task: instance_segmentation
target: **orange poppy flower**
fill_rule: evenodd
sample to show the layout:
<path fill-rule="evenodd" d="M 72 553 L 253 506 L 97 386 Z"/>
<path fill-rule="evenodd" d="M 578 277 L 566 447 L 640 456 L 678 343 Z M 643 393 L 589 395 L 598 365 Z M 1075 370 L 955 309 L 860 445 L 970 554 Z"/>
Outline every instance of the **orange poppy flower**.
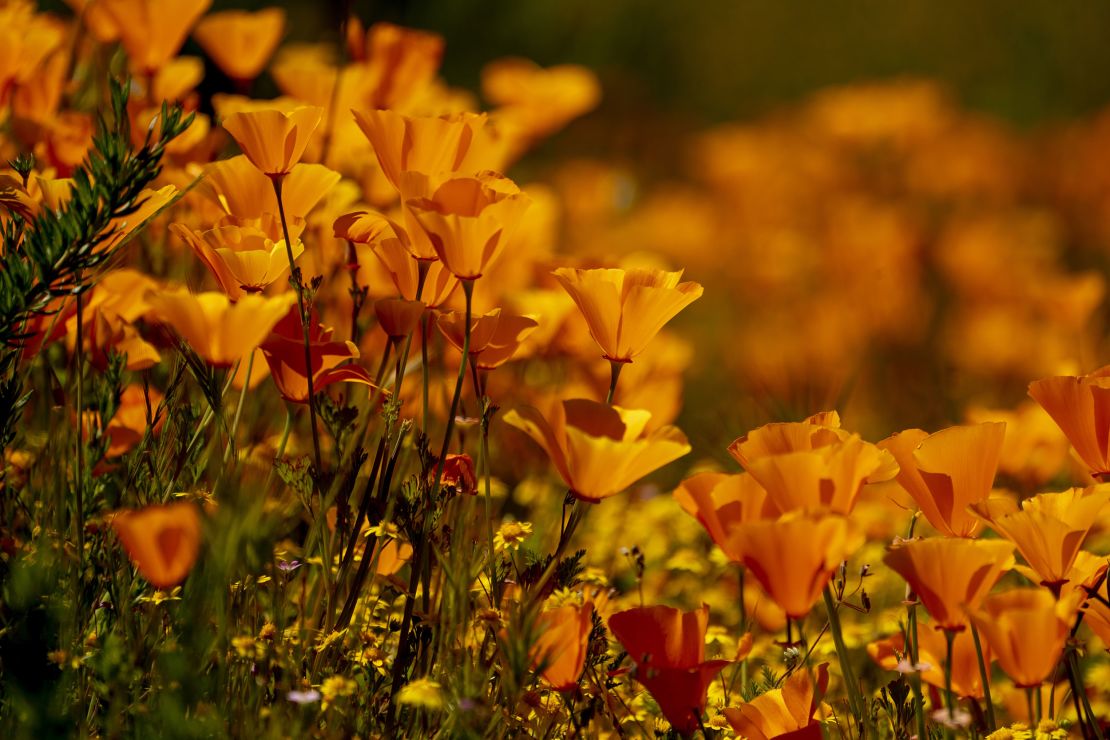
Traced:
<path fill-rule="evenodd" d="M 804 451 L 810 451 L 831 445 L 843 440 L 849 436 L 848 432 L 840 428 L 840 417 L 836 411 L 825 411 L 813 415 L 800 422 L 779 422 L 766 424 L 737 439 L 729 446 L 728 451 L 746 469 L 751 460 L 762 457 Z"/>
<path fill-rule="evenodd" d="M 1084 622 L 1102 642 L 1105 649 L 1110 651 L 1110 607 L 1104 603 L 1096 600 L 1090 600 L 1083 605 L 1083 610 L 1085 614 Z"/>
<path fill-rule="evenodd" d="M 699 717 L 705 710 L 708 686 L 730 661 L 724 660 L 705 661 L 705 635 L 708 626 L 709 606 L 704 604 L 698 610 L 687 612 L 665 606 L 640 607 L 612 614 L 608 627 L 636 665 L 636 680 L 650 691 L 666 718 L 679 733 L 689 736 L 698 728 Z"/>
<path fill-rule="evenodd" d="M 259 226 L 224 225 L 202 232 L 197 232 L 176 223 L 170 225 L 170 230 L 188 244 L 217 280 L 225 293 L 233 300 L 238 300 L 245 294 L 259 293 L 286 274 L 290 268 L 286 243 L 276 216 L 267 216 Z M 295 260 L 305 250 L 297 230 L 290 228 L 290 237 L 294 242 L 291 250 Z"/>
<path fill-rule="evenodd" d="M 545 419 L 536 408 L 526 407 L 510 410 L 504 417 L 505 423 L 522 430 L 544 449 L 573 495 L 583 501 L 594 503 L 619 493 L 644 476 L 688 453 L 691 448 L 682 432 L 674 426 L 665 426 L 645 434 L 645 427 L 651 415 L 643 410 L 623 409 L 584 399 L 572 399 L 556 405 L 551 419 Z"/>
<path fill-rule="evenodd" d="M 739 707 L 726 707 L 722 711 L 731 726 L 738 736 L 752 740 L 769 740 L 787 736 L 792 740 L 818 740 L 823 737 L 821 725 L 816 716 L 820 703 L 820 699 L 826 692 L 829 679 L 827 662 L 816 667 L 816 686 L 804 666 L 797 669 L 786 680 L 782 687 L 769 690 Z"/>
<path fill-rule="evenodd" d="M 781 512 L 812 508 L 827 508 L 840 513 L 849 513 L 853 508 L 865 483 L 872 483 L 890 479 L 895 474 L 896 465 L 890 454 L 853 434 L 833 443 L 813 450 L 757 457 L 748 461 L 747 470 L 767 491 L 769 498 Z"/>
<path fill-rule="evenodd" d="M 224 73 L 234 80 L 243 81 L 253 80 L 262 71 L 280 42 L 285 26 L 285 10 L 273 6 L 253 13 L 239 10 L 224 11 L 211 14 L 202 19 L 193 32 L 193 36 L 208 55 Z"/>
<path fill-rule="evenodd" d="M 367 32 L 357 17 L 351 17 L 347 26 L 347 46 L 352 60 L 366 63 L 368 77 L 374 81 L 373 89 L 368 92 L 370 108 L 398 110 L 424 93 L 434 80 L 442 59 L 444 40 L 437 34 L 407 28 L 384 22 L 374 23 Z"/>
<path fill-rule="evenodd" d="M 438 117 L 413 117 L 382 109 L 378 110 L 352 111 L 355 121 L 370 142 L 385 177 L 392 186 L 400 192 L 402 172 L 413 171 L 428 174 L 501 170 L 504 163 L 503 155 L 484 114 L 462 113 Z"/>
<path fill-rule="evenodd" d="M 377 261 L 385 268 L 401 297 L 411 300 L 420 300 L 429 307 L 436 307 L 445 302 L 459 285 L 459 281 L 435 256 L 434 250 L 428 247 L 431 258 L 422 260 L 413 252 L 408 235 L 404 228 L 377 212 L 354 212 L 341 217 L 334 223 L 334 236 L 356 243 L 368 245 Z M 417 296 L 421 265 L 427 271 L 422 292 Z"/>
<path fill-rule="evenodd" d="M 596 76 L 590 69 L 575 65 L 561 65 L 543 69 L 530 60 L 519 58 L 505 58 L 486 65 L 481 72 L 482 95 L 491 103 L 499 107 L 495 114 L 498 124 L 509 128 L 527 141 L 549 135 L 573 120 L 595 108 L 601 97 L 601 88 Z"/>
<path fill-rule="evenodd" d="M 211 199 L 230 220 L 222 220 L 218 224 L 244 225 L 260 220 L 269 215 L 278 213 L 277 202 L 272 183 L 244 154 L 209 164 L 204 170 L 205 175 L 198 188 Z M 282 202 L 291 234 L 303 230 L 305 219 L 313 209 L 340 181 L 340 174 L 320 164 L 299 163 L 293 166 L 282 182 Z"/>
<path fill-rule="evenodd" d="M 1020 689 L 1039 686 L 1054 670 L 1060 659 L 1081 599 L 1077 595 L 1058 601 L 1049 590 L 1038 588 L 1023 588 L 990 595 L 983 600 L 981 607 L 969 607 L 968 611 L 975 625 L 994 653 L 1001 668 Z"/>
<path fill-rule="evenodd" d="M 1103 555 L 1099 555 L 1080 549 L 1071 568 L 1067 573 L 1065 582 L 1061 590 L 1060 596 L 1064 597 L 1074 590 L 1079 590 L 1084 596 L 1088 596 L 1100 588 L 1110 568 L 1110 557 Z M 1037 583 L 1040 575 L 1026 566 L 1018 565 L 1013 568 L 1033 583 Z"/>
<path fill-rule="evenodd" d="M 1029 400 L 1020 404 L 1013 410 L 991 410 L 979 408 L 970 409 L 967 416 L 969 422 L 1001 421 L 1006 423 L 1006 433 L 1000 456 L 999 471 L 1023 482 L 1027 488 L 1033 489 L 1055 478 L 1065 467 L 1069 457 L 1070 446 L 1067 439 L 1048 413 L 1035 402 Z"/>
<path fill-rule="evenodd" d="M 323 115 L 323 108 L 311 106 L 302 106 L 287 112 L 275 109 L 250 110 L 234 113 L 225 118 L 222 125 L 238 143 L 244 154 L 258 169 L 272 179 L 288 174 L 299 161 Z"/>
<path fill-rule="evenodd" d="M 511 240 L 522 215 L 530 203 L 530 199 L 510 180 L 492 171 L 485 171 L 473 177 L 454 177 L 437 183 L 419 172 L 407 172 L 402 176 L 401 189 L 405 209 L 415 220 L 416 229 L 408 230 L 411 237 L 418 228 L 426 236 L 438 258 L 449 271 L 462 280 L 475 280 L 488 270 Z"/>
<path fill-rule="evenodd" d="M 791 618 L 800 619 L 807 615 L 838 567 L 864 544 L 865 536 L 859 526 L 845 516 L 827 512 L 792 512 L 777 519 L 751 521 L 734 525 L 729 536 L 730 547 L 742 553 L 743 563 L 768 594 Z"/>
<path fill-rule="evenodd" d="M 1096 478 L 1110 478 L 1110 366 L 1105 366 L 1085 376 L 1058 376 L 1035 381 L 1029 385 L 1029 395 L 1047 411 L 1071 443 L 1077 454 Z"/>
<path fill-rule="evenodd" d="M 1004 572 L 1012 567 L 1014 544 L 999 540 L 976 540 L 952 538 L 931 538 L 903 541 L 895 544 L 884 556 L 884 562 L 904 578 L 916 594 L 939 628 L 951 631 L 963 631 L 968 623 L 965 609 L 975 609 Z"/>
<path fill-rule="evenodd" d="M 110 442 L 104 457 L 111 458 L 119 457 L 134 448 L 142 439 L 147 429 L 147 393 L 140 384 L 130 384 L 122 391 L 118 408 L 104 430 Z M 164 396 L 155 388 L 149 388 L 149 412 L 155 413 Z M 165 418 L 164 414 L 156 423 L 152 433 L 159 434 Z"/>
<path fill-rule="evenodd" d="M 423 303 L 419 301 L 412 301 L 401 298 L 384 298 L 375 302 L 374 307 L 376 317 L 380 326 L 390 338 L 397 340 L 406 338 L 415 330 L 426 309 Z"/>
<path fill-rule="evenodd" d="M 177 502 L 163 505 L 151 505 L 139 510 L 124 510 L 112 515 L 111 524 L 130 559 L 146 580 L 159 589 L 168 589 L 181 583 L 191 570 L 199 553 L 201 537 L 201 522 L 197 507 L 192 502 Z"/>
<path fill-rule="evenodd" d="M 900 485 L 912 496 L 931 525 L 947 536 L 970 537 L 978 531 L 981 523 L 968 509 L 969 505 L 986 500 L 991 492 L 1005 433 L 1005 424 L 1000 422 L 986 422 L 980 424 L 950 427 L 930 435 L 920 429 L 912 429 L 893 435 L 878 444 L 895 456 L 900 468 L 897 478 Z"/>
<path fill-rule="evenodd" d="M 970 630 L 955 633 L 953 645 L 952 664 L 952 689 L 957 696 L 981 699 L 984 695 L 973 636 Z M 945 664 L 947 660 L 947 640 L 943 632 L 926 624 L 918 623 L 918 667 L 923 681 L 941 690 L 945 690 Z M 899 633 L 867 644 L 867 653 L 882 669 L 906 672 L 915 669 L 910 663 L 903 634 Z M 993 659 L 989 645 L 982 643 L 984 663 L 989 667 Z"/>
<path fill-rule="evenodd" d="M 259 345 L 265 357 L 276 385 L 283 398 L 292 403 L 308 403 L 308 374 L 305 368 L 304 341 L 301 319 L 298 310 L 292 309 L 278 322 L 269 337 Z M 318 393 L 326 386 L 338 382 L 354 382 L 374 386 L 366 369 L 354 364 L 339 364 L 360 357 L 359 349 L 350 341 L 331 341 L 333 329 L 319 324 L 314 312 L 310 318 L 309 335 L 312 370 L 313 390 Z"/>
<path fill-rule="evenodd" d="M 159 283 L 148 276 L 132 269 L 120 269 L 105 274 L 86 297 L 83 314 L 85 348 L 90 364 L 101 370 L 107 368 L 109 351 L 127 355 L 125 368 L 133 371 L 150 368 L 160 361 L 160 355 L 155 347 L 143 339 L 134 324 L 150 310 L 145 297 L 149 291 L 159 288 Z M 76 315 L 65 321 L 68 348 L 73 352 L 76 344 Z"/>
<path fill-rule="evenodd" d="M 250 293 L 233 305 L 225 294 L 216 292 L 193 294 L 183 289 L 150 294 L 149 301 L 154 316 L 174 329 L 197 353 L 211 364 L 220 367 L 229 367 L 260 345 L 280 319 L 285 316 L 296 300 L 295 294 L 287 293 L 270 298 Z"/>
<path fill-rule="evenodd" d="M 542 668 L 543 679 L 557 691 L 567 691 L 575 688 L 584 669 L 589 637 L 592 627 L 593 603 L 587 602 L 579 606 L 570 604 L 546 610 L 539 616 L 536 626 L 538 636 L 529 653 L 532 669 Z"/>
<path fill-rule="evenodd" d="M 615 362 L 631 362 L 634 357 L 644 351 L 651 340 L 670 319 L 702 295 L 703 287 L 695 282 L 679 282 L 683 271 L 671 272 L 649 269 L 579 269 L 559 268 L 552 273 L 578 305 L 588 325 L 592 336 L 602 350 L 605 358 Z"/>
<path fill-rule="evenodd" d="M 1110 485 L 1073 488 L 1063 492 L 1041 494 L 1018 503 L 1010 498 L 991 498 L 971 507 L 980 516 L 998 533 L 1015 544 L 1038 578 L 1040 584 L 1059 594 L 1061 586 L 1065 583 L 1085 538 L 1110 499 Z"/>
<path fill-rule="evenodd" d="M 191 28 L 210 6 L 212 0 L 99 0 L 97 5 L 114 23 L 122 44 L 133 67 L 148 75 L 153 74 L 177 54 Z"/>
<path fill-rule="evenodd" d="M 746 473 L 731 475 L 711 472 L 698 474 L 684 480 L 672 494 L 676 502 L 688 513 L 699 521 L 714 542 L 731 561 L 743 564 L 743 553 L 737 546 L 737 542 L 730 537 L 730 531 L 737 525 L 746 522 L 778 517 L 778 508 L 768 500 L 767 493 L 753 477 Z"/>
<path fill-rule="evenodd" d="M 510 360 L 519 349 L 522 343 L 539 325 L 533 318 L 508 314 L 498 308 L 483 315 L 472 317 L 469 351 L 470 358 L 480 370 L 491 370 Z M 443 335 L 453 347 L 461 352 L 465 338 L 465 315 L 459 312 L 452 311 L 439 314 L 437 325 Z"/>

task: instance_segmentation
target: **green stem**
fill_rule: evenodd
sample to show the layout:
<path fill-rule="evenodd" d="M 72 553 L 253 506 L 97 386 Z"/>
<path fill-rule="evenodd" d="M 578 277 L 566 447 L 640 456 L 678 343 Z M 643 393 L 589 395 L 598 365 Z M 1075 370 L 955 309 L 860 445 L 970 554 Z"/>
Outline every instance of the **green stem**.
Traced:
<path fill-rule="evenodd" d="M 915 695 L 915 716 L 917 728 L 917 734 L 919 738 L 927 738 L 924 714 L 924 700 L 921 675 L 916 669 L 919 663 L 918 623 L 916 616 L 916 603 L 907 606 L 908 615 L 909 651 L 911 664 L 915 669 L 913 676 L 913 687 Z"/>
<path fill-rule="evenodd" d="M 311 345 L 310 328 L 311 316 L 306 305 L 304 285 L 300 271 L 295 262 L 283 204 L 282 191 L 283 174 L 271 178 L 278 204 L 279 216 L 291 273 L 290 280 L 295 290 L 301 320 L 304 348 L 305 370 L 308 395 L 307 403 L 310 413 L 310 421 L 316 470 L 316 475 L 312 476 L 315 487 L 319 489 L 317 478 L 323 472 L 321 451 L 317 426 L 317 417 L 311 355 Z"/>
<path fill-rule="evenodd" d="M 955 632 L 951 630 L 944 630 L 946 641 L 945 682 L 945 699 L 948 712 L 949 720 L 954 721 L 955 717 L 954 700 L 954 696 L 952 688 L 952 663 L 954 648 Z"/>
<path fill-rule="evenodd" d="M 823 594 L 824 603 L 827 611 L 830 630 L 833 639 L 848 695 L 850 708 L 856 719 L 862 731 L 864 715 L 864 700 L 859 686 L 856 682 L 849 658 L 847 647 L 844 640 L 837 608 L 830 589 L 826 584 Z"/>
<path fill-rule="evenodd" d="M 222 463 L 226 466 L 235 442 L 235 438 L 244 405 L 245 399 L 248 394 L 249 386 L 252 373 L 254 360 L 256 351 L 252 350 L 249 356 L 242 390 L 239 397 L 229 436 L 229 444 L 225 450 Z"/>
<path fill-rule="evenodd" d="M 79 585 L 83 580 L 84 552 L 84 503 L 83 499 L 85 430 L 83 389 L 83 360 L 84 356 L 83 335 L 83 296 L 80 273 L 77 277 L 78 291 L 76 297 L 76 328 L 75 365 L 77 425 L 75 488 L 75 536 L 78 562 L 77 577 Z"/>
<path fill-rule="evenodd" d="M 983 688 L 988 728 L 989 732 L 994 732 L 996 728 L 996 722 L 990 688 L 989 675 L 985 661 L 980 638 L 977 628 L 974 623 L 970 626 L 976 651 L 981 683 Z"/>
<path fill-rule="evenodd" d="M 480 452 L 479 452 L 481 473 L 483 478 L 487 543 L 489 555 L 489 574 L 490 586 L 493 597 L 493 603 L 495 607 L 500 604 L 500 585 L 497 578 L 497 565 L 494 542 L 494 530 L 492 516 L 492 502 L 488 437 L 488 431 L 491 413 L 487 398 L 482 412 Z"/>

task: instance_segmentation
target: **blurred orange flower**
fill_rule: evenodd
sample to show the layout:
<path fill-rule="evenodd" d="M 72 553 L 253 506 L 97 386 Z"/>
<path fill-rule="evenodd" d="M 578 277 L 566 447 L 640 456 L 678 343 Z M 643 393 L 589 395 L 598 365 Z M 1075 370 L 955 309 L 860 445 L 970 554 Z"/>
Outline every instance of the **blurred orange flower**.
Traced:
<path fill-rule="evenodd" d="M 971 537 L 980 529 L 980 522 L 968 509 L 968 505 L 986 500 L 990 495 L 1001 452 L 1006 424 L 999 422 L 986 422 L 980 424 L 950 427 L 930 435 L 917 428 L 895 434 L 878 444 L 894 456 L 900 466 L 897 481 L 912 496 L 931 525 L 947 536 Z"/>
<path fill-rule="evenodd" d="M 862 546 L 865 540 L 864 533 L 850 518 L 834 513 L 814 511 L 810 512 L 792 512 L 777 519 L 743 522 L 732 527 L 729 546 L 742 554 L 744 564 L 768 594 L 791 618 L 800 619 L 807 615 L 840 564 Z"/>
<path fill-rule="evenodd" d="M 1083 376 L 1058 376 L 1035 381 L 1029 385 L 1029 395 L 1047 411 L 1071 443 L 1080 458 L 1096 478 L 1110 478 L 1110 365 Z"/>
<path fill-rule="evenodd" d="M 110 458 L 119 457 L 136 446 L 142 439 L 148 427 L 148 412 L 155 415 L 164 396 L 155 388 L 149 388 L 149 407 L 146 393 L 140 384 L 130 384 L 122 391 L 118 408 L 105 429 L 109 442 L 105 457 Z M 165 414 L 157 419 L 152 434 L 159 434 L 165 419 Z"/>
<path fill-rule="evenodd" d="M 729 534 L 737 524 L 777 517 L 780 511 L 767 498 L 767 493 L 752 476 L 746 473 L 732 475 L 708 472 L 698 474 L 684 480 L 672 494 L 676 502 L 688 513 L 700 522 L 715 543 L 731 561 L 743 564 L 743 554 Z"/>
<path fill-rule="evenodd" d="M 148 75 L 152 75 L 178 53 L 191 28 L 210 6 L 212 0 L 99 0 L 94 6 L 103 11 L 113 21 L 121 42 L 133 67 Z"/>
<path fill-rule="evenodd" d="M 555 691 L 567 691 L 575 688 L 584 669 L 589 637 L 592 627 L 593 603 L 587 602 L 579 606 L 571 604 L 545 610 L 538 618 L 536 626 L 538 637 L 530 651 L 530 659 L 533 669 L 543 668 L 542 673 L 544 679 Z"/>
<path fill-rule="evenodd" d="M 642 410 L 623 409 L 584 399 L 572 399 L 557 404 L 550 419 L 545 419 L 536 408 L 526 407 L 511 410 L 503 417 L 506 423 L 523 431 L 544 449 L 573 495 L 581 500 L 594 503 L 619 493 L 644 476 L 688 453 L 691 448 L 682 432 L 674 426 L 665 426 L 645 434 L 645 428 L 651 414 Z"/>
<path fill-rule="evenodd" d="M 817 740 L 823 736 L 817 715 L 821 700 L 827 689 L 829 678 L 827 662 L 816 667 L 816 685 L 812 680 L 808 669 L 804 666 L 798 667 L 786 680 L 781 688 L 774 688 L 737 707 L 726 707 L 722 710 L 729 723 L 738 736 L 752 740 L 771 740 L 782 737 L 788 737 L 792 740 Z"/>
<path fill-rule="evenodd" d="M 308 404 L 308 373 L 305 366 L 304 336 L 299 312 L 292 308 L 274 327 L 268 338 L 259 345 L 270 368 L 275 384 L 283 398 L 292 403 Z M 360 357 L 359 349 L 351 341 L 333 341 L 331 337 L 334 330 L 320 324 L 314 311 L 309 322 L 309 345 L 311 357 L 313 390 L 318 393 L 326 386 L 339 382 L 352 382 L 374 386 L 366 369 L 354 364 L 339 364 Z"/>
<path fill-rule="evenodd" d="M 201 523 L 198 508 L 192 503 L 183 501 L 162 505 L 151 505 L 139 510 L 124 510 L 112 515 L 111 524 L 130 559 L 146 580 L 159 589 L 168 589 L 182 582 L 192 568 L 199 553 L 201 537 Z"/>
<path fill-rule="evenodd" d="M 1085 538 L 1110 500 L 1110 486 L 1099 485 L 1086 488 L 1073 488 L 1063 492 L 1039 494 L 1018 504 L 1013 498 L 991 498 L 970 507 L 997 532 L 1014 543 L 1031 568 L 1039 577 L 1039 583 L 1059 595 L 1062 586 L 1067 580 Z"/>
<path fill-rule="evenodd" d="M 323 108 L 311 106 L 301 106 L 287 112 L 275 109 L 251 110 L 236 112 L 224 119 L 223 126 L 234 138 L 247 158 L 262 172 L 273 179 L 288 174 L 299 161 L 323 115 Z"/>
<path fill-rule="evenodd" d="M 704 604 L 698 609 L 689 613 L 667 606 L 640 607 L 616 613 L 610 617 L 608 627 L 637 666 L 636 680 L 649 690 L 667 719 L 679 733 L 690 735 L 698 728 L 699 718 L 706 706 L 708 686 L 730 661 L 724 660 L 705 661 L 705 635 L 708 627 L 709 607 Z"/>
<path fill-rule="evenodd" d="M 498 308 L 483 315 L 472 317 L 471 322 L 469 352 L 470 358 L 479 370 L 491 370 L 510 360 L 520 347 L 522 342 L 539 326 L 533 318 L 508 314 Z M 443 335 L 453 347 L 461 352 L 465 337 L 465 314 L 458 312 L 450 311 L 439 314 L 437 325 Z"/>
<path fill-rule="evenodd" d="M 560 268 L 552 273 L 578 305 L 594 339 L 601 348 L 605 358 L 615 362 L 628 362 L 645 350 L 647 345 L 669 320 L 702 295 L 703 287 L 695 282 L 680 282 L 682 271 L 673 272 L 651 269 L 582 269 Z"/>
<path fill-rule="evenodd" d="M 952 689 L 957 696 L 981 699 L 984 695 L 973 636 L 969 629 L 955 634 L 952 658 Z M 942 631 L 920 622 L 917 630 L 918 646 L 918 666 L 923 681 L 941 690 L 945 689 L 945 664 L 947 660 L 947 640 Z M 887 670 L 906 672 L 914 670 L 915 666 L 911 665 L 903 634 L 899 633 L 867 644 L 867 653 L 878 665 Z M 993 659 L 989 645 L 982 643 L 984 663 L 989 667 Z"/>
<path fill-rule="evenodd" d="M 194 38 L 222 71 L 235 81 L 252 81 L 264 68 L 280 41 L 285 28 L 285 10 L 272 6 L 253 13 L 239 10 L 229 10 L 211 14 L 202 19 L 193 32 Z"/>
<path fill-rule="evenodd" d="M 961 631 L 967 627 L 968 621 L 965 609 L 975 609 L 1004 572 L 1012 567 L 1014 544 L 999 540 L 974 540 L 958 538 L 929 538 L 897 542 L 885 555 L 883 561 L 906 580 L 939 628 L 950 631 Z"/>
<path fill-rule="evenodd" d="M 1000 666 L 1018 688 L 1038 687 L 1051 674 L 1059 661 L 1081 599 L 1077 595 L 1057 601 L 1052 592 L 1039 588 L 1023 588 L 990 595 L 983 600 L 981 607 L 968 607 L 971 619 L 993 651 Z"/>
<path fill-rule="evenodd" d="M 573 119 L 591 111 L 601 99 L 601 88 L 596 76 L 590 69 L 575 65 L 561 65 L 543 69 L 530 60 L 519 58 L 506 58 L 489 63 L 482 69 L 481 80 L 483 96 L 491 103 L 499 107 L 493 115 L 499 126 L 524 139 L 523 144 L 555 132 Z"/>
<path fill-rule="evenodd" d="M 229 367 L 262 343 L 279 320 L 285 316 L 296 300 L 295 294 L 287 293 L 270 298 L 254 294 L 245 295 L 234 305 L 224 293 L 212 292 L 193 294 L 184 288 L 152 294 L 148 298 L 154 316 L 170 326 L 202 357 L 214 366 Z"/>

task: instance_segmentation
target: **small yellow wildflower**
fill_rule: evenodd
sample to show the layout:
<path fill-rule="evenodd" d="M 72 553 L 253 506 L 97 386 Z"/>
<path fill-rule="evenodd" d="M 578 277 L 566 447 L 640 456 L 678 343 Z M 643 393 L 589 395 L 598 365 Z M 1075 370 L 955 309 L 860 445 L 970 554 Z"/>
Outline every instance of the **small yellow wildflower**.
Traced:
<path fill-rule="evenodd" d="M 401 688 L 397 694 L 396 701 L 401 704 L 422 708 L 428 710 L 439 710 L 443 708 L 445 703 L 445 698 L 440 684 L 430 679 L 420 678 L 412 681 Z"/>
<path fill-rule="evenodd" d="M 346 629 L 339 631 L 333 631 L 318 641 L 316 649 L 318 652 L 322 652 L 343 638 L 347 631 Z"/>
<path fill-rule="evenodd" d="M 1038 725 L 1035 735 L 1035 740 L 1065 740 L 1068 736 L 1068 731 L 1060 727 L 1052 719 L 1043 719 Z"/>
<path fill-rule="evenodd" d="M 140 597 L 138 601 L 152 603 L 157 606 L 167 601 L 177 601 L 181 600 L 180 594 L 181 592 L 181 587 L 176 587 L 168 593 L 157 589 L 152 595 Z"/>
<path fill-rule="evenodd" d="M 520 544 L 532 534 L 532 524 L 528 522 L 507 522 L 501 526 L 494 536 L 494 543 L 496 552 L 515 551 L 519 548 Z"/>
<path fill-rule="evenodd" d="M 276 635 L 277 629 L 275 624 L 271 622 L 266 622 L 261 629 L 259 633 L 259 639 L 272 641 Z"/>
<path fill-rule="evenodd" d="M 243 636 L 233 637 L 231 641 L 232 645 L 239 657 L 252 660 L 261 658 L 265 655 L 266 649 L 265 645 L 258 643 L 254 637 L 249 635 Z"/>
<path fill-rule="evenodd" d="M 357 684 L 354 680 L 341 676 L 335 675 L 324 680 L 319 689 L 323 699 L 322 707 L 326 709 L 335 699 L 353 694 L 357 688 Z"/>

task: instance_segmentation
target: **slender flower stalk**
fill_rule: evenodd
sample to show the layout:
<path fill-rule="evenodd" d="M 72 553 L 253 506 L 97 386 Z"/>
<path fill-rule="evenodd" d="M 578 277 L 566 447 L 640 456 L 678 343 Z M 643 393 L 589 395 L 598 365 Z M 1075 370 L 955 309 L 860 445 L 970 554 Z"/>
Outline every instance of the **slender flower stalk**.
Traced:
<path fill-rule="evenodd" d="M 611 378 L 606 400 L 606 405 L 612 405 L 615 392 L 619 377 L 625 363 L 614 360 L 610 360 L 611 372 Z"/>
<path fill-rule="evenodd" d="M 980 638 L 977 627 L 973 623 L 970 627 L 972 634 L 977 656 L 981 682 L 983 689 L 987 723 L 989 732 L 993 732 L 996 728 L 996 721 L 990 688 L 989 673 L 985 662 Z"/>
<path fill-rule="evenodd" d="M 865 713 L 865 702 L 852 669 L 837 610 L 830 587 L 826 586 L 823 592 L 823 597 L 829 621 L 830 633 L 833 639 L 847 690 L 850 708 L 858 723 L 862 726 Z"/>
<path fill-rule="evenodd" d="M 278 205 L 279 215 L 290 268 L 290 281 L 296 292 L 303 334 L 304 348 L 305 370 L 308 389 L 308 401 L 316 473 L 317 477 L 323 473 L 322 457 L 317 426 L 317 417 L 311 353 L 310 318 L 305 297 L 305 288 L 299 267 L 295 263 L 282 196 L 282 183 L 284 175 L 271 176 Z"/>

